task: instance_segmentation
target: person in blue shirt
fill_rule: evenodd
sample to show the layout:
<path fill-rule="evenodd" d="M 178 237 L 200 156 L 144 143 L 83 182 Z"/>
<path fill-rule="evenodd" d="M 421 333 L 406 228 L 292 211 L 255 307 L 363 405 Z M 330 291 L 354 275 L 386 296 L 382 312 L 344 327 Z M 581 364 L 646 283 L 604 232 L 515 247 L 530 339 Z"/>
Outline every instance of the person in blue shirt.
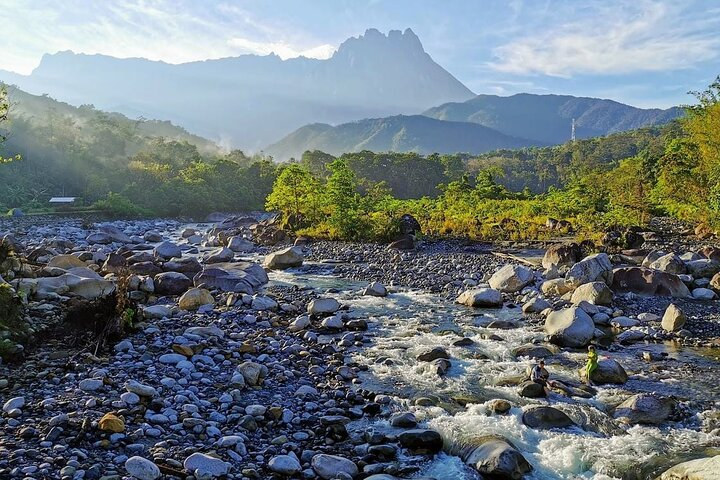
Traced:
<path fill-rule="evenodd" d="M 549 372 L 545 368 L 545 364 L 543 360 L 541 360 L 532 368 L 530 376 L 531 381 L 541 385 L 544 390 L 546 395 L 548 395 L 550 391 L 548 387 L 549 381 Z"/>

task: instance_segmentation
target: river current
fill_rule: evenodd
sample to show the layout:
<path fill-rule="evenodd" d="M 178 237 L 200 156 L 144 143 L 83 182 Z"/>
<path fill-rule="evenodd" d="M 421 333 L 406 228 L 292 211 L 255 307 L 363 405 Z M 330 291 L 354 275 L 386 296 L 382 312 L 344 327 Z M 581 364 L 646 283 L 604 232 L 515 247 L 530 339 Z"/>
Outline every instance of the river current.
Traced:
<path fill-rule="evenodd" d="M 548 399 L 529 399 L 518 396 L 516 384 L 534 362 L 530 358 L 514 357 L 513 348 L 543 339 L 542 329 L 524 322 L 520 308 L 480 309 L 465 307 L 431 294 L 395 287 L 387 298 L 362 296 L 361 292 L 366 283 L 336 277 L 329 266 L 326 273 L 309 274 L 305 271 L 271 272 L 271 284 L 291 285 L 314 288 L 351 306 L 349 316 L 368 320 L 370 325 L 365 347 L 351 354 L 354 362 L 368 367 L 361 375 L 361 387 L 394 397 L 405 410 L 412 411 L 422 424 L 441 432 L 448 445 L 461 445 L 474 436 L 499 434 L 511 441 L 535 468 L 526 478 L 537 480 L 562 479 L 652 479 L 674 464 L 691 459 L 720 453 L 720 438 L 713 429 L 720 425 L 720 411 L 715 401 L 720 391 L 720 362 L 713 352 L 679 347 L 674 344 L 638 344 L 627 347 L 616 346 L 600 352 L 600 358 L 610 357 L 623 364 L 631 378 L 626 384 L 599 386 L 597 395 L 590 399 L 570 398 L 553 392 Z M 655 392 L 676 398 L 684 414 L 676 421 L 666 421 L 660 427 L 642 426 L 621 427 L 612 420 L 611 409 L 631 395 L 640 392 Z M 562 410 L 581 426 L 563 429 L 539 430 L 525 426 L 522 421 L 522 405 L 549 404 Z M 479 475 L 453 455 L 441 454 L 429 461 L 423 460 L 415 477 L 434 477 L 440 479 L 479 479 Z M 584 352 L 563 349 L 545 361 L 553 379 L 576 381 L 585 357 Z M 451 356 L 451 367 L 443 378 L 427 370 L 416 359 L 417 354 L 437 346 L 443 346 Z M 352 423 L 348 428 L 360 431 L 368 429 L 400 433 L 385 421 L 365 421 Z M 487 401 L 498 398 L 508 399 L 514 406 L 507 415 L 491 415 Z M 494 320 L 512 321 L 516 326 L 510 329 L 493 329 L 486 327 Z M 662 360 L 650 362 L 641 359 L 644 351 L 663 356 Z M 434 406 L 417 406 L 414 401 L 422 396 L 433 400 Z M 461 347 L 452 344 L 463 336 L 473 340 L 473 345 Z"/>

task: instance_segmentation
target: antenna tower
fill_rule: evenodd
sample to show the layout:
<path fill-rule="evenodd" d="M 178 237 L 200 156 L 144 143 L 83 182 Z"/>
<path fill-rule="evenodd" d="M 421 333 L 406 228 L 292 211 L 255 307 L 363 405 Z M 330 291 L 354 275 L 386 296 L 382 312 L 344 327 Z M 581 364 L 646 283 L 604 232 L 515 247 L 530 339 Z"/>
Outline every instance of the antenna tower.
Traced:
<path fill-rule="evenodd" d="M 576 125 L 575 118 L 572 119 L 571 132 L 571 141 L 574 142 L 575 142 L 576 138 Z"/>

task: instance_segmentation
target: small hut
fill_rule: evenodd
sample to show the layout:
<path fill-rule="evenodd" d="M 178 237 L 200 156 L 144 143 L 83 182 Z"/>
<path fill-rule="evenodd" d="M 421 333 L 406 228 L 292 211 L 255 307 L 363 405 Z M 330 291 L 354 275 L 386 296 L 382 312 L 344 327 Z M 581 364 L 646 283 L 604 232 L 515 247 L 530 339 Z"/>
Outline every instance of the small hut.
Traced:
<path fill-rule="evenodd" d="M 70 210 L 75 204 L 77 197 L 53 197 L 49 200 L 49 204 L 57 211 L 63 211 Z"/>

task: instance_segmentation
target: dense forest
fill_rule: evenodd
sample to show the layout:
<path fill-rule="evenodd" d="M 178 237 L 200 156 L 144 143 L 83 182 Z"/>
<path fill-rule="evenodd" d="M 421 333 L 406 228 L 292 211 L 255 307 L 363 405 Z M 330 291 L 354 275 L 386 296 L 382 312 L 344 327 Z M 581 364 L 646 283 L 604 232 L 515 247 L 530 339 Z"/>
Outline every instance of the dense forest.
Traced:
<path fill-rule="evenodd" d="M 74 107 L 43 96 L 30 95 L 14 88 L 9 88 L 5 97 L 8 113 L 4 128 L 6 140 L 0 147 L 0 156 L 20 156 L 19 161 L 14 161 L 0 169 L 0 181 L 5 186 L 0 192 L 0 204 L 5 210 L 19 206 L 28 211 L 43 211 L 50 196 L 68 195 L 78 197 L 84 206 L 108 209 L 119 215 L 158 215 L 181 216 L 201 215 L 212 210 L 232 210 L 261 209 L 272 184 L 274 165 L 258 156 L 249 157 L 238 151 L 224 153 L 213 143 L 166 122 L 129 119 L 120 114 L 106 113 L 89 106 Z"/>
<path fill-rule="evenodd" d="M 544 225 L 548 216 L 569 220 L 582 235 L 594 236 L 608 228 L 645 224 L 654 214 L 667 215 L 716 228 L 720 226 L 720 83 L 719 77 L 706 91 L 696 93 L 698 103 L 688 107 L 686 116 L 671 125 L 576 142 L 557 147 L 500 152 L 468 159 L 451 156 L 418 157 L 410 154 L 403 155 L 360 153 L 333 158 L 319 152 L 307 152 L 298 164 L 287 166 L 278 177 L 267 203 L 267 208 L 280 211 L 289 228 L 306 234 L 340 238 L 374 238 L 391 237 L 397 234 L 396 221 L 402 213 L 411 213 L 418 219 L 427 233 L 460 235 L 476 238 L 536 238 L 552 234 Z M 409 193 L 417 177 L 438 182 L 436 191 L 424 192 L 427 196 L 417 199 L 417 192 Z M 374 177 L 378 165 L 390 175 Z M 407 186 L 395 175 L 409 178 Z"/>
<path fill-rule="evenodd" d="M 0 206 L 6 210 L 15 207 L 41 212 L 50 196 L 63 194 L 81 197 L 85 205 L 122 216 L 145 215 L 200 217 L 211 211 L 244 211 L 266 208 L 280 212 L 286 226 L 298 232 L 334 238 L 391 238 L 395 233 L 395 220 L 403 213 L 414 213 L 428 233 L 488 238 L 501 237 L 526 238 L 546 235 L 543 226 L 548 216 L 567 219 L 589 235 L 611 226 L 644 223 L 652 214 L 668 214 L 690 221 L 717 225 L 720 211 L 720 80 L 698 95 L 698 104 L 687 108 L 686 116 L 669 124 L 579 141 L 553 147 L 501 150 L 481 155 L 356 152 L 335 156 L 319 151 L 306 151 L 298 161 L 279 164 L 262 155 L 246 156 L 242 151 L 223 152 L 215 145 L 166 122 L 127 119 L 121 115 L 101 112 L 90 106 L 75 107 L 16 91 L 17 105 L 10 101 L 9 119 L 4 126 L 8 138 L 0 148 L 0 156 L 22 155 L 22 159 L 0 167 L 0 179 L 6 187 L 0 193 Z"/>

